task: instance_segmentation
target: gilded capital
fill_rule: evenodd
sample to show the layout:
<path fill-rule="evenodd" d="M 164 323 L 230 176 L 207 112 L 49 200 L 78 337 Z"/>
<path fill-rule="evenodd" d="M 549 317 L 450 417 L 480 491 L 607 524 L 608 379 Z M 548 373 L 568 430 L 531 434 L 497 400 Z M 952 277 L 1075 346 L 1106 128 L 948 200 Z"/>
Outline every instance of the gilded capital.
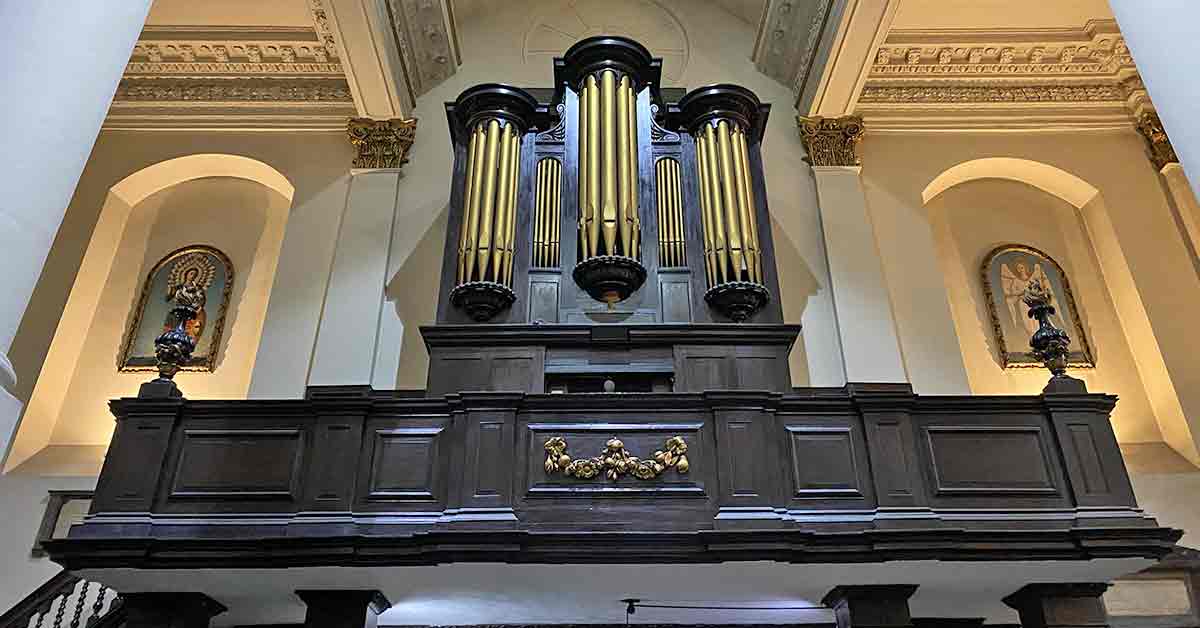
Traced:
<path fill-rule="evenodd" d="M 1161 169 L 1171 163 L 1178 163 L 1179 161 L 1158 115 L 1153 112 L 1144 112 L 1138 121 L 1138 128 L 1148 144 L 1149 156 L 1156 168 Z"/>
<path fill-rule="evenodd" d="M 414 141 L 417 119 L 396 119 L 376 120 L 368 118 L 350 118 L 347 127 L 348 139 L 356 149 L 357 154 L 352 163 L 353 168 L 398 168 L 408 162 L 408 153 Z"/>
<path fill-rule="evenodd" d="M 835 118 L 797 116 L 797 121 L 802 142 L 807 153 L 806 161 L 814 166 L 861 166 L 861 161 L 856 152 L 856 147 L 864 135 L 865 129 L 862 118 L 858 116 L 846 116 Z"/>

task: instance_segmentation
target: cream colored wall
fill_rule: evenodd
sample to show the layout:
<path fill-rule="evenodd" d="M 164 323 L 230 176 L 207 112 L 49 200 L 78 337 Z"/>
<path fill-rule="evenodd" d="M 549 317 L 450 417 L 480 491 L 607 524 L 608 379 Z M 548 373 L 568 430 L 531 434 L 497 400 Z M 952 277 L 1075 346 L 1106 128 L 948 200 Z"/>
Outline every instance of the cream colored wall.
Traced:
<path fill-rule="evenodd" d="M 941 242 L 943 264 L 958 264 L 961 273 L 945 273 L 945 282 L 953 308 L 959 312 L 956 328 L 972 391 L 976 394 L 1027 394 L 1041 390 L 1048 377 L 1043 369 L 1002 369 L 978 270 L 987 254 L 997 246 L 1014 243 L 1032 246 L 1047 253 L 1062 266 L 1071 285 L 1096 361 L 1096 369 L 1073 369 L 1070 375 L 1086 380 L 1089 389 L 1117 394 L 1121 399 L 1113 414 L 1113 425 L 1120 442 L 1161 441 L 1162 437 L 1127 342 L 1106 289 L 1094 251 L 1080 222 L 1077 209 L 1059 198 L 1020 182 L 987 178 L 955 186 L 929 202 L 928 209 L 933 223 L 946 221 L 951 242 Z"/>
<path fill-rule="evenodd" d="M 1200 280 L 1192 273 L 1165 273 L 1163 269 L 1192 267 L 1156 173 L 1145 156 L 1141 138 L 1132 130 L 1106 133 L 952 133 L 868 134 L 862 144 L 863 174 L 909 374 L 917 390 L 946 390 L 945 381 L 961 381 L 959 392 L 969 392 L 942 274 L 934 270 L 939 268 L 935 231 L 920 193 L 941 173 L 962 162 L 989 157 L 1013 157 L 1046 163 L 1083 179 L 1099 190 L 1159 342 L 1188 343 L 1187 321 L 1171 314 L 1200 307 Z"/>
<path fill-rule="evenodd" d="M 139 384 L 152 376 L 145 373 L 119 373 L 115 368 L 126 330 L 138 302 L 146 275 L 161 258 L 184 245 L 206 244 L 225 252 L 233 264 L 234 282 L 215 370 L 211 373 L 180 373 L 175 379 L 190 398 L 240 398 L 246 396 L 290 200 L 257 182 L 231 178 L 207 178 L 184 182 L 162 190 L 134 206 L 91 323 L 50 442 L 57 444 L 104 444 L 111 436 L 112 422 L 105 405 L 108 399 L 135 394 Z M 213 333 L 218 304 L 209 303 L 209 333 Z"/>
<path fill-rule="evenodd" d="M 159 162 L 195 153 L 224 153 L 251 157 L 277 168 L 295 187 L 267 316 L 250 387 L 250 395 L 292 397 L 302 394 L 333 247 L 333 239 L 345 197 L 348 165 L 354 154 L 343 133 L 207 133 L 102 131 L 73 197 L 12 349 L 23 370 L 19 373 L 21 400 L 27 401 L 53 335 L 109 188 L 134 172 Z"/>
<path fill-rule="evenodd" d="M 792 355 L 792 374 L 795 385 L 836 386 L 845 382 L 837 343 L 814 182 L 795 128 L 794 97 L 786 87 L 758 73 L 749 58 L 753 45 L 754 27 L 736 19 L 718 7 L 690 0 L 667 0 L 657 3 L 628 1 L 580 0 L 581 4 L 611 7 L 609 30 L 634 36 L 655 28 L 651 22 L 668 18 L 682 25 L 690 52 L 685 69 L 677 81 L 667 85 L 692 88 L 710 83 L 731 82 L 747 86 L 773 107 L 762 149 L 785 319 L 804 324 L 804 333 Z M 381 324 L 376 365 L 375 387 L 423 387 L 428 358 L 415 327 L 433 322 L 438 292 L 437 283 L 427 280 L 439 267 L 453 156 L 442 104 L 473 84 L 498 81 L 526 87 L 551 86 L 552 70 L 549 55 L 522 55 L 526 34 L 545 14 L 562 8 L 558 0 L 515 0 L 504 4 L 503 10 L 488 10 L 460 23 L 463 64 L 452 78 L 419 99 L 414 115 L 421 120 L 410 163 L 405 166 L 399 194 L 399 222 L 393 238 L 388 299 Z"/>

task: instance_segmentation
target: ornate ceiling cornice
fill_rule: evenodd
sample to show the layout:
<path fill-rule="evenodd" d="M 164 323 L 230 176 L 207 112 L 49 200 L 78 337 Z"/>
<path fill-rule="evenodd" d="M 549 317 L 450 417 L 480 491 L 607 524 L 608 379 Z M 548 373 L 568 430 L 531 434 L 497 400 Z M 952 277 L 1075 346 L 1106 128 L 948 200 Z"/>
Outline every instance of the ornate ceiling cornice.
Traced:
<path fill-rule="evenodd" d="M 455 73 L 461 60 L 450 2 L 426 0 L 387 0 L 388 19 L 400 53 L 410 95 L 413 100 L 425 93 Z"/>
<path fill-rule="evenodd" d="M 752 58 L 758 70 L 792 88 L 795 95 L 799 99 L 812 75 L 813 64 L 835 0 L 771 0 L 764 12 L 755 43 Z"/>
<path fill-rule="evenodd" d="M 326 43 L 313 28 L 275 27 L 239 27 L 147 26 L 137 41 L 104 126 L 109 129 L 134 128 L 142 130 L 191 128 L 208 129 L 332 129 L 344 126 L 346 118 L 355 113 L 353 99 L 335 47 Z"/>
<path fill-rule="evenodd" d="M 1114 20 L 1092 20 L 1081 28 L 1010 30 L 892 30 L 877 51 L 856 109 L 869 121 L 874 131 L 970 128 L 1128 128 L 1133 118 L 1149 108 L 1148 98 L 1127 47 Z"/>

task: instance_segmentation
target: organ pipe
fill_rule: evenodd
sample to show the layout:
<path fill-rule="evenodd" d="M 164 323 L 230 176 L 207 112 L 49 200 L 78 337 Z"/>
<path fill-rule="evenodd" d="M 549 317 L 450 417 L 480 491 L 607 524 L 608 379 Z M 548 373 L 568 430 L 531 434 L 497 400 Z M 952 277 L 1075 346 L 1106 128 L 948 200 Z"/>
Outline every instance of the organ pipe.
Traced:
<path fill-rule="evenodd" d="M 520 134 L 511 122 L 495 118 L 478 122 L 471 134 L 465 179 L 464 208 L 460 237 L 457 281 L 459 285 L 477 281 L 497 283 L 511 288 L 515 229 L 516 205 L 519 175 Z"/>
<path fill-rule="evenodd" d="M 678 160 L 671 158 L 661 158 L 656 165 L 656 183 L 658 207 L 659 233 L 659 251 L 660 265 L 666 267 L 686 267 L 680 170 Z"/>
<path fill-rule="evenodd" d="M 621 256 L 637 259 L 639 255 L 641 225 L 638 206 L 637 96 L 633 80 L 610 69 L 605 69 L 584 79 L 579 97 L 579 205 L 580 259 L 602 256 Z"/>
<path fill-rule="evenodd" d="M 533 267 L 557 267 L 559 263 L 558 255 L 559 245 L 559 223 L 561 208 L 561 177 L 562 169 L 561 162 L 554 158 L 542 158 L 537 165 L 535 187 L 536 192 L 534 219 Z"/>
<path fill-rule="evenodd" d="M 746 130 L 736 123 L 721 118 L 705 124 L 695 132 L 698 179 L 700 183 L 701 218 L 704 234 L 706 273 L 710 287 L 733 281 L 744 281 L 763 284 L 762 262 L 750 165 Z"/>

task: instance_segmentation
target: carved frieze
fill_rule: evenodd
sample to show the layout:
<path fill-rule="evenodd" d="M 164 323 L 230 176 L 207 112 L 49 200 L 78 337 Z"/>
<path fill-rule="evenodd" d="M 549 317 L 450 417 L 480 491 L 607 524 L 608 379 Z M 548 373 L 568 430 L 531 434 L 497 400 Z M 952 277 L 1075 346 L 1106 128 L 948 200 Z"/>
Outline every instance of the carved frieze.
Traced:
<path fill-rule="evenodd" d="M 798 116 L 797 121 L 802 142 L 807 152 L 806 161 L 814 166 L 861 166 L 861 161 L 856 152 L 856 147 L 864 135 L 865 129 L 861 116 L 847 116 L 835 118 L 827 118 L 819 116 L 808 117 Z"/>
<path fill-rule="evenodd" d="M 1146 112 L 1138 119 L 1138 129 L 1146 141 L 1150 158 L 1155 167 L 1160 170 L 1169 164 L 1180 162 L 1158 115 L 1152 112 Z"/>
<path fill-rule="evenodd" d="M 1111 84 L 1089 85 L 1010 85 L 1006 84 L 990 85 L 969 84 L 911 85 L 876 85 L 868 84 L 864 89 L 860 98 L 861 103 L 971 103 L 1060 102 L 1124 102 L 1126 93 L 1119 85 Z"/>
<path fill-rule="evenodd" d="M 351 166 L 355 168 L 399 168 L 408 161 L 408 153 L 414 140 L 417 123 L 417 119 L 399 119 L 377 120 L 366 118 L 351 118 L 347 125 L 347 131 L 351 144 L 357 149 L 357 154 Z"/>
<path fill-rule="evenodd" d="M 591 458 L 571 459 L 567 453 L 567 443 L 563 437 L 552 437 L 545 442 L 546 458 L 543 466 L 548 474 L 559 473 L 580 479 L 591 479 L 603 474 L 608 480 L 617 481 L 627 474 L 642 480 L 652 480 L 671 468 L 681 473 L 687 473 L 691 467 L 686 455 L 688 447 L 682 436 L 675 436 L 666 440 L 662 450 L 655 451 L 651 459 L 641 459 L 629 453 L 621 440 L 614 438 L 607 441 L 601 454 Z"/>
<path fill-rule="evenodd" d="M 119 102 L 156 102 L 161 103 L 184 102 L 235 103 L 271 102 L 276 103 L 294 102 L 300 103 L 329 102 L 352 103 L 352 98 L 345 79 L 280 78 L 262 77 L 202 78 L 154 78 L 128 78 L 121 79 L 114 99 Z"/>
<path fill-rule="evenodd" d="M 758 34 L 752 57 L 757 68 L 762 72 L 791 87 L 796 94 L 802 93 L 811 73 L 814 57 L 833 4 L 833 0 L 820 0 L 800 3 L 796 0 L 773 0 L 769 4 Z"/>

